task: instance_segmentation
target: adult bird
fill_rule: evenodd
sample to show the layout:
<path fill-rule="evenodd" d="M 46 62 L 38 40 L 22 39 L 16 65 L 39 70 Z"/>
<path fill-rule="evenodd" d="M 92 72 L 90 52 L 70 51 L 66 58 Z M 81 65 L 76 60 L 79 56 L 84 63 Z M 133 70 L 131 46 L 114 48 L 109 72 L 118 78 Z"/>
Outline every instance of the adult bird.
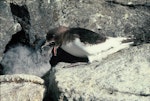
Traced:
<path fill-rule="evenodd" d="M 131 40 L 125 37 L 106 37 L 105 35 L 96 33 L 87 29 L 81 28 L 71 28 L 63 26 L 59 26 L 59 27 L 49 30 L 49 31 L 46 36 L 46 41 L 44 45 L 41 47 L 44 47 L 52 43 L 55 43 L 54 50 L 54 55 L 57 55 L 57 48 L 60 47 L 65 51 L 74 56 L 79 57 L 87 57 L 90 63 L 91 62 L 96 60 L 99 61 L 104 58 L 111 54 L 112 54 L 122 49 L 129 47 L 132 42 L 128 42 L 129 40 L 132 41 Z"/>

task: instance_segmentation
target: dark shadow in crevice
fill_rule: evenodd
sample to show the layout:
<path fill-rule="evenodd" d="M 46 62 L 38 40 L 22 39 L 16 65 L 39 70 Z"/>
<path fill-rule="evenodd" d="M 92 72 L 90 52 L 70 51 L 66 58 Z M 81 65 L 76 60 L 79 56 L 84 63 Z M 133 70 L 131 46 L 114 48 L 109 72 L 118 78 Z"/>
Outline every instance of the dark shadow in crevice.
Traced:
<path fill-rule="evenodd" d="M 21 27 L 25 30 L 29 30 L 31 24 L 30 23 L 30 17 L 29 12 L 26 5 L 22 5 L 22 6 L 11 3 L 10 2 L 10 6 L 11 10 L 14 20 L 18 22 L 19 24 L 20 22 Z"/>
<path fill-rule="evenodd" d="M 88 62 L 88 58 L 82 58 L 73 56 L 63 50 L 64 49 L 58 48 L 57 52 L 57 56 L 55 56 L 53 55 L 50 61 L 51 66 L 54 67 L 56 65 L 58 64 L 56 63 L 63 62 L 71 63 L 82 62 Z M 53 54 L 54 54 L 54 53 L 53 52 Z"/>
<path fill-rule="evenodd" d="M 29 45 L 29 40 L 30 42 L 29 38 L 29 34 L 30 24 L 31 26 L 30 21 L 30 17 L 29 12 L 26 5 L 22 5 L 22 6 L 16 4 L 10 3 L 11 12 L 13 16 L 14 20 L 15 21 L 19 23 L 21 25 L 22 29 L 22 30 L 13 35 L 12 38 L 6 47 L 6 51 L 7 49 L 7 47 L 14 46 L 16 44 L 17 46 L 18 42 L 20 45 L 20 43 L 24 45 Z"/>
<path fill-rule="evenodd" d="M 26 31 L 22 30 L 13 35 L 12 36 L 11 40 L 9 41 L 5 48 L 4 54 L 5 53 L 10 49 L 13 48 L 18 45 L 21 44 L 21 45 L 25 45 L 29 46 L 29 40 L 30 39 L 26 38 L 25 32 Z"/>
<path fill-rule="evenodd" d="M 0 75 L 4 75 L 3 71 L 4 67 L 0 64 Z"/>
<path fill-rule="evenodd" d="M 51 70 L 47 72 L 47 74 L 42 77 L 44 79 L 46 88 L 47 89 L 45 93 L 45 95 L 43 99 L 43 101 L 58 101 L 59 97 L 60 97 L 61 93 L 58 87 L 57 81 L 54 79 L 56 78 L 55 75 L 55 69 L 54 68 L 52 69 Z"/>
<path fill-rule="evenodd" d="M 24 5 L 20 6 L 16 4 L 10 3 L 11 12 L 14 19 L 14 21 L 18 22 L 21 26 L 22 30 L 18 32 L 13 35 L 12 36 L 11 40 L 9 41 L 5 48 L 5 49 L 4 53 L 8 51 L 9 49 L 14 47 L 19 44 L 26 45 L 30 45 L 29 41 L 30 41 L 29 37 L 30 21 L 30 16 L 26 5 Z"/>

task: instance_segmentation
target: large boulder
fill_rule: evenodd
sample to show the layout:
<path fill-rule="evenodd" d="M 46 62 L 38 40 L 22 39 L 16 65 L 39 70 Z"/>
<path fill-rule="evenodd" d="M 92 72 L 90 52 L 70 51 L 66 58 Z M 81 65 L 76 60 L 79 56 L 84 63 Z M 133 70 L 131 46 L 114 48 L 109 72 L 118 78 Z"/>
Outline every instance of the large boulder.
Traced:
<path fill-rule="evenodd" d="M 133 47 L 129 49 L 123 50 L 112 55 L 100 62 L 96 62 L 89 64 L 84 65 L 61 63 L 58 64 L 52 72 L 51 70 L 50 80 L 51 84 L 49 89 L 54 101 L 57 101 L 59 98 L 59 101 L 113 101 L 149 101 L 150 99 L 150 53 L 150 44 L 145 45 L 136 47 Z M 75 67 L 71 67 L 70 65 L 74 66 Z"/>
<path fill-rule="evenodd" d="M 2 0 L 0 2 L 1 7 L 0 8 L 0 30 L 1 28 L 0 33 L 0 61 L 1 61 L 3 53 L 3 50 L 4 52 L 6 46 L 11 39 L 12 35 L 21 30 L 21 27 L 19 23 L 14 21 L 11 11 L 11 9 L 8 3 L 4 3 L 6 2 Z"/>
<path fill-rule="evenodd" d="M 20 24 L 25 33 L 27 37 L 25 38 L 29 38 L 30 45 L 31 43 L 32 45 L 37 38 L 45 36 L 47 34 L 45 34 L 52 25 L 53 20 L 51 19 L 53 18 L 51 12 L 52 12 L 51 7 L 52 3 L 49 2 L 44 0 L 43 1 L 33 0 L 35 1 L 27 0 L 5 0 L 1 2 L 4 2 L 11 10 L 11 12 L 10 13 L 14 19 L 14 23 L 15 22 L 21 23 Z"/>
<path fill-rule="evenodd" d="M 45 91 L 44 80 L 41 79 L 41 78 L 31 75 L 20 74 L 16 74 L 14 75 L 6 75 L 0 76 L 0 89 L 1 101 L 41 101 L 43 100 Z"/>
<path fill-rule="evenodd" d="M 81 27 L 90 29 L 96 32 L 111 36 L 128 36 L 132 37 L 134 35 L 137 39 L 138 37 L 138 43 L 137 40 L 136 39 L 137 44 L 142 41 L 149 41 L 150 39 L 150 24 L 147 22 L 150 22 L 150 3 L 146 0 L 119 0 L 78 0 L 78 2 L 77 2 L 73 0 L 64 0 L 60 1 L 54 1 L 57 3 L 54 3 L 53 7 L 55 11 L 53 16 L 56 16 L 57 20 L 54 25 L 60 25 L 58 24 L 74 27 Z"/>

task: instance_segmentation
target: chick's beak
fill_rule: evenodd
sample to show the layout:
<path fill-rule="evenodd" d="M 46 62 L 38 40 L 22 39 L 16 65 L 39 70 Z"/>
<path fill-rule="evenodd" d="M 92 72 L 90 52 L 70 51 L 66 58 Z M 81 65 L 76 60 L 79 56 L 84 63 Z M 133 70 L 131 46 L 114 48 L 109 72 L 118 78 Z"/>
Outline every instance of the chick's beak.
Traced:
<path fill-rule="evenodd" d="M 43 48 L 49 45 L 51 43 L 46 41 L 45 44 L 40 48 Z"/>
<path fill-rule="evenodd" d="M 55 42 L 53 41 L 48 41 L 50 42 L 46 41 L 44 45 L 41 47 L 43 48 L 47 46 L 53 46 L 53 50 L 54 56 L 57 56 L 57 50 L 59 46 L 55 46 Z"/>

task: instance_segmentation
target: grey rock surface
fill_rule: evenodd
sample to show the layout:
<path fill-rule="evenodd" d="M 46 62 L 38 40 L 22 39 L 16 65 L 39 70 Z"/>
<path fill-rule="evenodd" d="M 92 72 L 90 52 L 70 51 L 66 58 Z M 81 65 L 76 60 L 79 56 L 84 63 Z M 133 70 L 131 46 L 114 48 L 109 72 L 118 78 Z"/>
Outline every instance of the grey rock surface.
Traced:
<path fill-rule="evenodd" d="M 110 36 L 129 36 L 136 35 L 136 37 L 143 36 L 147 35 L 149 39 L 150 37 L 149 30 L 150 28 L 148 23 L 150 19 L 150 12 L 149 7 L 150 1 L 144 0 L 118 0 L 79 0 L 78 2 L 71 0 L 72 1 L 67 0 L 63 0 L 61 1 L 54 1 L 57 2 L 53 5 L 56 10 L 55 15 L 59 19 L 54 23 L 57 25 L 67 25 L 73 27 L 80 27 L 87 28 L 99 33 L 103 33 Z"/>
<path fill-rule="evenodd" d="M 0 16 L 0 22 L 1 30 L 0 35 L 1 47 L 0 54 L 2 54 L 12 35 L 16 33 L 21 29 L 25 32 L 25 37 L 19 39 L 18 41 L 21 42 L 25 40 L 28 40 L 30 45 L 32 45 L 35 41 L 36 40 L 41 37 L 45 37 L 45 36 L 49 29 L 60 25 L 65 25 L 71 27 L 81 27 L 89 29 L 94 31 L 98 33 L 102 33 L 106 35 L 113 36 L 131 36 L 132 38 L 133 34 L 137 39 L 138 43 L 142 42 L 144 41 L 149 42 L 150 38 L 150 23 L 149 25 L 150 19 L 150 1 L 148 0 L 80 0 L 76 1 L 72 0 L 1 0 L 0 3 L 1 4 L 0 11 L 1 15 Z M 17 37 L 22 37 L 21 35 Z"/>
<path fill-rule="evenodd" d="M 55 72 L 53 76 L 52 85 L 51 89 L 53 94 L 54 101 L 59 98 L 59 101 L 113 101 L 149 101 L 150 99 L 150 44 L 147 44 L 142 46 L 134 47 L 124 50 L 121 51 L 109 56 L 107 58 L 100 62 L 95 62 L 90 64 L 84 65 L 78 65 L 73 67 L 67 68 L 72 64 L 63 63 L 59 63 L 55 68 Z M 52 72 L 50 77 L 52 77 L 53 72 Z"/>
<path fill-rule="evenodd" d="M 50 28 L 52 28 L 53 22 L 54 24 L 53 10 L 51 6 L 53 3 L 49 2 L 52 0 L 40 0 L 42 1 L 36 0 L 6 0 L 7 2 L 5 3 L 9 4 L 10 2 L 11 6 L 11 10 L 13 11 L 14 10 L 12 13 L 13 16 L 15 16 L 15 21 L 20 23 L 28 36 L 31 45 L 32 44 L 33 44 L 36 39 L 40 37 L 45 37 L 46 34 Z M 18 13 L 15 12 L 16 10 L 16 8 Z M 25 13 L 22 13 L 23 12 Z"/>
<path fill-rule="evenodd" d="M 9 4 L 4 2 L 4 1 L 1 0 L 0 3 L 0 60 L 1 62 L 1 58 L 3 54 L 3 52 L 5 49 L 5 47 L 7 44 L 11 39 L 12 35 L 19 31 L 20 29 L 21 31 L 21 27 L 20 24 L 14 21 L 11 11 Z"/>
<path fill-rule="evenodd" d="M 149 3 L 149 0 L 109 0 L 111 1 L 115 1 L 126 4 L 130 5 L 133 4 L 137 5 L 138 4 L 144 4 L 149 5 L 150 1 Z"/>
<path fill-rule="evenodd" d="M 0 76 L 0 96 L 1 94 L 0 99 L 2 101 L 42 101 L 44 96 L 45 90 L 44 82 L 41 78 L 31 75 L 20 74 L 17 74 L 13 75 L 6 75 Z"/>
<path fill-rule="evenodd" d="M 39 39 L 45 37 L 46 33 L 50 29 L 60 25 L 63 25 L 71 27 L 80 27 L 89 29 L 98 33 L 102 33 L 109 36 L 125 36 L 134 37 L 135 44 L 139 44 L 145 42 L 150 42 L 150 0 L 76 0 L 11 0 L 0 0 L 0 62 L 6 56 L 3 52 L 10 47 L 19 43 L 27 45 L 34 46 L 35 42 Z M 89 65 L 83 65 L 72 68 L 59 69 L 59 67 L 70 65 L 71 64 L 60 63 L 56 68 L 56 74 L 51 72 L 50 84 L 53 84 L 51 93 L 52 92 L 55 99 L 59 98 L 65 100 L 65 99 L 72 100 L 89 100 L 87 99 L 96 100 L 109 101 L 110 98 L 113 101 L 118 101 L 122 100 L 131 101 L 135 100 L 140 101 L 149 101 L 149 69 L 150 65 L 149 64 L 150 61 L 149 56 L 149 45 L 145 45 L 128 49 L 112 55 L 104 60 L 100 62 L 95 62 Z M 24 66 L 27 66 L 27 61 L 24 61 L 26 65 L 21 64 Z M 4 69 L 7 64 L 3 62 Z M 1 64 L 0 66 L 0 72 L 2 69 Z M 36 56 L 33 60 L 36 62 Z M 31 71 L 31 68 L 29 71 L 25 71 L 26 73 Z M 14 62 L 16 66 L 18 62 Z M 63 77 L 66 81 L 62 81 Z M 21 67 L 19 64 L 18 66 L 20 69 Z M 32 71 L 36 74 L 38 72 Z M 7 65 L 11 68 L 10 64 Z M 9 58 L 13 60 L 15 58 Z"/>

